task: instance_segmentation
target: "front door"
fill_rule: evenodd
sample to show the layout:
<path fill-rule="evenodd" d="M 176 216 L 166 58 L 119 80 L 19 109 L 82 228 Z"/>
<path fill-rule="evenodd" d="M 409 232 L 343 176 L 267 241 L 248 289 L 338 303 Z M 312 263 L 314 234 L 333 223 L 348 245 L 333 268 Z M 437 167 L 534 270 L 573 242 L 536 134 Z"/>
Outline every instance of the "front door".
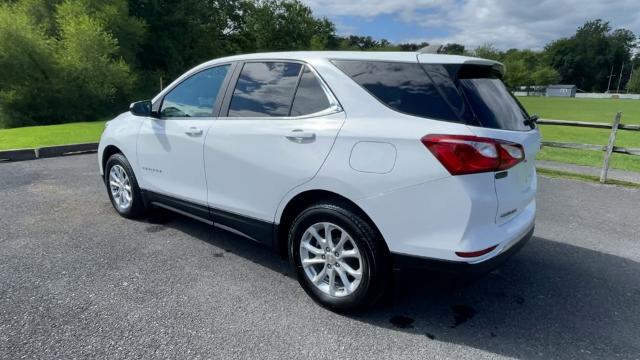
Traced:
<path fill-rule="evenodd" d="M 146 118 L 140 127 L 137 144 L 137 152 L 141 173 L 140 185 L 143 189 L 181 200 L 206 205 L 207 188 L 204 167 L 203 148 L 206 135 L 214 121 L 217 99 L 229 69 L 229 65 L 222 65 L 200 71 L 182 81 L 168 92 L 161 100 L 158 118 Z"/>

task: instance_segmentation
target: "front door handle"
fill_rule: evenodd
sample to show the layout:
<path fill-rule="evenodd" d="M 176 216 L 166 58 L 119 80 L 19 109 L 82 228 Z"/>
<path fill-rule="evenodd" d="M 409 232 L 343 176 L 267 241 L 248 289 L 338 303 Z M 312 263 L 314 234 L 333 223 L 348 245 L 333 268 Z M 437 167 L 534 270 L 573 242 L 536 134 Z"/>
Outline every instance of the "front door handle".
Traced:
<path fill-rule="evenodd" d="M 302 129 L 295 129 L 290 132 L 286 137 L 288 139 L 297 142 L 311 141 L 315 139 L 316 135 L 316 133 L 303 131 Z"/>
<path fill-rule="evenodd" d="M 196 127 L 191 127 L 184 133 L 190 136 L 201 136 L 203 133 L 203 129 Z"/>

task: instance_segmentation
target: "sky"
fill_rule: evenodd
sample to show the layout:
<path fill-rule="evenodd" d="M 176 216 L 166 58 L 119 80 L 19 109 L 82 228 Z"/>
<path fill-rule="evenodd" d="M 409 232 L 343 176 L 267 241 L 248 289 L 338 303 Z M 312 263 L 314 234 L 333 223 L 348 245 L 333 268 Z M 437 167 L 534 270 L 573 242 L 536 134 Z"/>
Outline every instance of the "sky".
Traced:
<path fill-rule="evenodd" d="M 431 0 L 302 0 L 313 9 L 315 16 L 325 16 L 335 23 L 339 35 L 367 35 L 377 39 L 384 38 L 394 43 L 410 42 L 449 43 L 453 42 L 462 44 L 469 48 L 474 48 L 481 45 L 491 44 L 500 49 L 519 48 L 541 49 L 549 42 L 558 38 L 571 36 L 585 21 L 600 18 L 611 23 L 612 28 L 627 28 L 640 36 L 640 0 Z"/>

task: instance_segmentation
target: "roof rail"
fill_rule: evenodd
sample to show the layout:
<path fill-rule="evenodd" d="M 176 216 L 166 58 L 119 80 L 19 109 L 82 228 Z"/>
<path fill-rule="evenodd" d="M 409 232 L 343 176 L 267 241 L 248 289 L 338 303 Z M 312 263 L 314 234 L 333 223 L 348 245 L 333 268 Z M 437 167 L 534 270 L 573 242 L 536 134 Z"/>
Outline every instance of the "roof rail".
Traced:
<path fill-rule="evenodd" d="M 440 44 L 431 44 L 429 45 L 424 47 L 418 50 L 418 53 L 423 54 L 439 54 L 444 47 L 444 45 Z"/>

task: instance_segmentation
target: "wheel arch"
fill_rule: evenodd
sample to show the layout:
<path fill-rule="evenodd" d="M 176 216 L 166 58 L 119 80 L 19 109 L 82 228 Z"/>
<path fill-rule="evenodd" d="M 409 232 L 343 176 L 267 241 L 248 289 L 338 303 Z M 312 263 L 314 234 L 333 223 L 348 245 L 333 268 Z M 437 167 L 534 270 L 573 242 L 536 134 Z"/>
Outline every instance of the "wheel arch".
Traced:
<path fill-rule="evenodd" d="M 292 197 L 283 208 L 278 226 L 274 235 L 274 247 L 282 257 L 287 257 L 288 234 L 290 226 L 300 212 L 313 204 L 321 202 L 329 202 L 339 204 L 355 212 L 370 224 L 384 244 L 385 248 L 389 251 L 385 239 L 375 223 L 367 213 L 353 201 L 337 193 L 326 190 L 315 189 L 301 192 Z"/>
<path fill-rule="evenodd" d="M 109 158 L 113 155 L 117 153 L 120 153 L 124 155 L 123 151 L 121 149 L 114 145 L 109 145 L 107 146 L 106 146 L 102 153 L 101 164 L 101 169 L 104 174 L 106 164 Z"/>

